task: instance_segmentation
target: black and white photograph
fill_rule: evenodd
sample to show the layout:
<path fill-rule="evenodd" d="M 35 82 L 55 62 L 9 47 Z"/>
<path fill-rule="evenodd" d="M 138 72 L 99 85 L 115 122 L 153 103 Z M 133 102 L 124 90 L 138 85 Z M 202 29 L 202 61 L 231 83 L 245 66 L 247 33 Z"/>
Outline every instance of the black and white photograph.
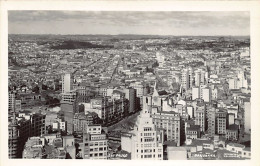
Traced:
<path fill-rule="evenodd" d="M 9 158 L 38 159 L 60 159 L 147 160 L 245 160 L 251 157 L 250 133 L 251 125 L 250 119 L 251 111 L 250 103 L 251 93 L 250 36 L 250 17 L 249 12 L 226 11 L 222 12 L 156 12 L 98 11 L 94 12 L 80 11 L 8 11 L 8 85 L 9 105 L 8 109 L 9 153 Z"/>
<path fill-rule="evenodd" d="M 254 20 L 249 10 L 203 10 L 199 11 L 161 10 L 152 11 L 112 10 L 64 10 L 50 10 L 41 9 L 19 10 L 10 9 L 6 12 L 7 20 L 7 32 L 6 55 L 0 55 L 6 57 L 6 85 L 2 84 L 3 74 L 1 78 L 1 84 L 8 88 L 8 95 L 6 90 L 1 92 L 8 96 L 8 104 L 1 112 L 8 112 L 4 118 L 7 124 L 1 123 L 7 134 L 0 137 L 8 139 L 8 149 L 4 149 L 8 160 L 25 159 L 57 159 L 96 160 L 163 160 L 179 161 L 188 160 L 251 160 L 254 153 L 252 139 L 258 124 L 252 122 L 253 117 L 251 111 L 258 111 L 254 105 L 256 92 L 253 72 L 252 47 L 257 43 L 252 43 Z"/>

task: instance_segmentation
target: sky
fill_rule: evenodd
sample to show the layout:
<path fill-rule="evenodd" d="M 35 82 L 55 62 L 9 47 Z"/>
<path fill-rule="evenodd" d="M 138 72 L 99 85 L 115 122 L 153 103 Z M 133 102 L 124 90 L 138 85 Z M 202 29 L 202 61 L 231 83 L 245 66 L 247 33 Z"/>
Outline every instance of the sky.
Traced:
<path fill-rule="evenodd" d="M 169 35 L 180 36 L 184 35 L 199 36 L 213 36 L 217 35 L 246 36 L 250 36 L 250 13 L 242 11 L 219 11 L 201 12 L 187 11 L 183 12 L 175 11 L 156 12 L 116 11 L 43 11 L 8 11 L 8 33 L 11 34 L 88 34 L 105 34 L 109 35 L 126 34 L 153 35 Z"/>

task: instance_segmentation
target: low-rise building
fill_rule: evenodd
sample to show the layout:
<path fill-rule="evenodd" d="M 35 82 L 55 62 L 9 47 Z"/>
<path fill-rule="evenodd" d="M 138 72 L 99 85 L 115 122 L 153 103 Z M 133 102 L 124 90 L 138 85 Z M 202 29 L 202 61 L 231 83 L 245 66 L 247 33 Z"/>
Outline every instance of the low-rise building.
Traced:
<path fill-rule="evenodd" d="M 191 125 L 191 126 L 186 128 L 186 140 L 189 139 L 195 139 L 200 138 L 200 126 L 198 125 Z"/>

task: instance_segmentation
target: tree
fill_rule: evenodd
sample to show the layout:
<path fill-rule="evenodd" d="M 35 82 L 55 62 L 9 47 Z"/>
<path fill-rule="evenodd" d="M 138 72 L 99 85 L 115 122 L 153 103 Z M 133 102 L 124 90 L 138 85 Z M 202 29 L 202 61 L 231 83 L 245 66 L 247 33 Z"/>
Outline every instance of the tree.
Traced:
<path fill-rule="evenodd" d="M 32 92 L 39 93 L 39 89 L 38 85 L 36 86 L 31 90 L 34 91 Z"/>
<path fill-rule="evenodd" d="M 46 85 L 42 84 L 42 88 L 43 90 L 47 90 L 48 87 Z"/>

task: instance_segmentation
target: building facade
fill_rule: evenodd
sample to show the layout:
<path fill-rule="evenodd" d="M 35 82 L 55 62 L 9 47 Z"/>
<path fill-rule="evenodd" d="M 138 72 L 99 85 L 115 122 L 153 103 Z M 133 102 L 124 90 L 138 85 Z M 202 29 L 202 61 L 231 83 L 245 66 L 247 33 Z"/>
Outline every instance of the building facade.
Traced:
<path fill-rule="evenodd" d="M 108 156 L 107 157 L 108 147 L 108 142 L 106 134 L 102 132 L 102 127 L 99 125 L 89 125 L 87 126 L 87 130 L 83 135 L 83 159 L 101 159 L 106 160 Z"/>

